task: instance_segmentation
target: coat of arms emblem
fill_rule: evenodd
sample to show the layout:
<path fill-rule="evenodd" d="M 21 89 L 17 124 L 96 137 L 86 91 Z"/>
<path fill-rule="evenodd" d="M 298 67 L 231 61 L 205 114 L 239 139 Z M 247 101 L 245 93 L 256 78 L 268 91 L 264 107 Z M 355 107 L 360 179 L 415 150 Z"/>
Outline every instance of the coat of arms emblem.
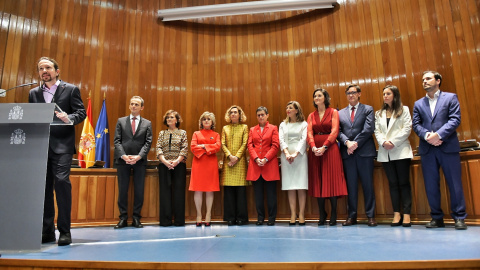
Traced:
<path fill-rule="evenodd" d="M 21 106 L 16 105 L 10 110 L 9 115 L 9 120 L 21 120 L 23 117 L 23 110 Z"/>
<path fill-rule="evenodd" d="M 11 137 L 10 144 L 25 144 L 26 136 L 22 129 L 17 129 L 12 133 Z"/>

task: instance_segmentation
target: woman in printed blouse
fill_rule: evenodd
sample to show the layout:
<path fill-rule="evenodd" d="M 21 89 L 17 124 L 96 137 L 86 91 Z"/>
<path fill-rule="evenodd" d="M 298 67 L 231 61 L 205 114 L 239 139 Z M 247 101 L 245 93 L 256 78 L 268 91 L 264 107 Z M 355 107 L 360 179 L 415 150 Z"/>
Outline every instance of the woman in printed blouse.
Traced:
<path fill-rule="evenodd" d="M 160 226 L 172 226 L 172 215 L 174 219 L 173 225 L 178 226 L 185 226 L 185 199 L 186 177 L 186 161 L 188 153 L 188 144 L 186 131 L 179 129 L 182 119 L 178 112 L 173 110 L 169 110 L 165 113 L 163 122 L 168 128 L 159 132 L 156 148 L 156 155 L 160 162 L 158 167 L 159 179 L 160 213 Z"/>
<path fill-rule="evenodd" d="M 221 136 L 222 148 L 224 152 L 223 170 L 221 180 L 224 190 L 224 220 L 227 221 L 229 226 L 236 224 L 239 225 L 244 225 L 248 223 L 248 214 L 246 194 L 246 187 L 248 184 L 246 180 L 247 164 L 245 154 L 248 138 L 248 129 L 247 125 L 239 123 L 246 121 L 246 117 L 240 106 L 233 105 L 226 111 L 225 120 L 230 124 L 223 127 Z"/>
<path fill-rule="evenodd" d="M 206 201 L 206 207 L 205 226 L 210 226 L 211 222 L 211 213 L 214 197 L 214 192 L 220 190 L 219 185 L 219 181 L 218 164 L 216 154 L 220 149 L 221 147 L 220 135 L 215 131 L 215 116 L 213 113 L 206 111 L 201 116 L 199 120 L 199 131 L 197 131 L 193 134 L 191 144 L 191 150 L 194 155 L 192 165 L 189 190 L 194 192 L 194 200 L 197 212 L 196 225 L 199 228 L 202 224 L 202 209 L 203 193 L 205 193 Z"/>

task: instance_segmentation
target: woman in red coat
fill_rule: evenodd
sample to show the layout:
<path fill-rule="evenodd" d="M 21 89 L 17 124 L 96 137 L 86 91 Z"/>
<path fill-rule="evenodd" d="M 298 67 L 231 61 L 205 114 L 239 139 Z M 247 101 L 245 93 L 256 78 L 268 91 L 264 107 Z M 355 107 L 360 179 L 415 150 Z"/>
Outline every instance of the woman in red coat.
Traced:
<path fill-rule="evenodd" d="M 219 176 L 217 159 L 216 154 L 221 148 L 221 144 L 220 135 L 214 131 L 215 127 L 215 117 L 213 113 L 207 111 L 202 114 L 199 120 L 199 131 L 195 132 L 193 135 L 191 143 L 191 150 L 194 154 L 194 158 L 192 163 L 191 176 L 189 190 L 191 191 L 195 191 L 194 198 L 197 213 L 196 226 L 202 226 L 202 210 L 203 193 L 205 193 L 206 201 L 206 209 L 205 226 L 210 226 L 211 220 L 211 212 L 214 196 L 214 191 L 219 191 Z"/>
<path fill-rule="evenodd" d="M 247 174 L 247 180 L 253 182 L 255 196 L 256 208 L 258 215 L 258 220 L 256 225 L 263 225 L 265 217 L 264 198 L 264 188 L 267 195 L 268 217 L 268 221 L 267 225 L 274 226 L 277 212 L 277 203 L 276 184 L 280 177 L 277 155 L 279 148 L 279 135 L 277 127 L 268 123 L 267 119 L 269 115 L 266 107 L 261 106 L 256 111 L 258 124 L 250 129 L 247 146 L 250 154 L 250 159 Z"/>

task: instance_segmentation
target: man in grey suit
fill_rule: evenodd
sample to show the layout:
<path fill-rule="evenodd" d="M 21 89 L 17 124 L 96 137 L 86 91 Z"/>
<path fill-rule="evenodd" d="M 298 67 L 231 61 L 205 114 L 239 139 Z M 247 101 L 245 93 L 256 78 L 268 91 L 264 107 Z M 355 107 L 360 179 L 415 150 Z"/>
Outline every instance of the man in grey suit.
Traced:
<path fill-rule="evenodd" d="M 365 209 L 368 220 L 368 226 L 377 226 L 375 218 L 375 197 L 373 185 L 373 180 L 374 158 L 376 155 L 376 150 L 373 138 L 374 128 L 374 112 L 371 106 L 359 103 L 361 92 L 361 88 L 357 85 L 352 84 L 347 87 L 345 91 L 349 104 L 347 107 L 339 111 L 340 129 L 338 137 L 340 144 L 340 148 L 347 185 L 348 195 L 348 219 L 341 225 L 346 226 L 357 224 L 358 186 L 358 179 L 360 179 L 363 189 L 364 195 Z"/>
<path fill-rule="evenodd" d="M 119 193 L 118 196 L 118 206 L 120 214 L 120 222 L 113 228 L 118 229 L 127 226 L 128 191 L 131 171 L 133 170 L 134 198 L 133 217 L 132 227 L 140 228 L 144 227 L 140 222 L 144 196 L 144 185 L 147 161 L 147 156 L 152 143 L 152 126 L 150 121 L 140 116 L 140 112 L 144 109 L 144 100 L 138 96 L 133 96 L 130 101 L 129 108 L 132 114 L 118 119 L 115 132 L 114 141 L 115 150 L 114 151 L 114 162 L 117 168 L 118 186 Z"/>
<path fill-rule="evenodd" d="M 72 158 L 76 152 L 75 145 L 75 130 L 74 126 L 82 122 L 86 117 L 86 113 L 79 89 L 77 86 L 59 80 L 60 71 L 58 63 L 54 59 L 46 57 L 41 57 L 37 63 L 37 68 L 41 82 L 41 86 L 31 89 L 29 95 L 29 103 L 56 103 L 61 110 L 55 110 L 55 117 L 67 124 L 73 123 L 73 125 L 51 125 L 50 130 L 49 145 L 47 167 L 44 206 L 43 226 L 42 235 L 42 243 L 56 242 L 54 221 L 55 214 L 54 189 L 56 197 L 58 213 L 57 222 L 57 228 L 60 233 L 58 244 L 59 246 L 70 245 L 72 241 L 70 232 L 71 224 L 72 186 L 69 178 Z"/>
<path fill-rule="evenodd" d="M 441 207 L 440 177 L 439 170 L 441 166 L 450 192 L 451 208 L 451 215 L 455 221 L 455 229 L 462 230 L 468 229 L 464 221 L 467 215 L 461 177 L 460 148 L 459 142 L 456 131 L 461 121 L 460 105 L 456 94 L 441 91 L 440 88 L 442 80 L 442 76 L 437 72 L 433 71 L 424 71 L 422 79 L 423 87 L 427 93 L 426 96 L 416 101 L 414 105 L 412 122 L 414 131 L 420 137 L 419 152 L 421 159 L 423 173 L 426 192 L 431 211 L 432 220 L 426 224 L 426 228 L 434 228 L 445 227 L 443 219 L 444 214 Z"/>

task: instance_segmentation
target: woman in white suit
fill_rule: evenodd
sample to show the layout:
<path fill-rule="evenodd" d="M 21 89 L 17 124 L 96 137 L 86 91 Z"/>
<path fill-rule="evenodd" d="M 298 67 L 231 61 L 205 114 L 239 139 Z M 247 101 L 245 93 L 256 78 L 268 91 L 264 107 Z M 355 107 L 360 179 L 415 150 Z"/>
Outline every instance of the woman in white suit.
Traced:
<path fill-rule="evenodd" d="M 291 217 L 289 225 L 296 225 L 296 201 L 298 192 L 299 212 L 298 210 L 299 225 L 305 225 L 305 214 L 306 196 L 308 188 L 308 156 L 306 151 L 307 147 L 307 129 L 308 125 L 306 121 L 300 104 L 296 101 L 289 101 L 286 107 L 287 118 L 280 124 L 279 131 L 280 148 L 282 152 L 281 157 L 281 172 L 282 190 L 288 190 L 288 196 L 291 213 Z"/>
<path fill-rule="evenodd" d="M 376 112 L 375 117 L 375 134 L 379 147 L 377 161 L 381 162 L 388 178 L 392 204 L 394 211 L 394 217 L 391 226 L 411 227 L 410 214 L 412 201 L 410 181 L 410 163 L 413 156 L 412 149 L 408 138 L 411 132 L 412 126 L 412 120 L 407 106 L 403 106 L 400 97 L 400 93 L 397 87 L 393 85 L 387 85 L 383 90 L 383 95 L 384 103 L 381 109 Z M 403 218 L 401 215 L 401 207 L 403 207 Z"/>

